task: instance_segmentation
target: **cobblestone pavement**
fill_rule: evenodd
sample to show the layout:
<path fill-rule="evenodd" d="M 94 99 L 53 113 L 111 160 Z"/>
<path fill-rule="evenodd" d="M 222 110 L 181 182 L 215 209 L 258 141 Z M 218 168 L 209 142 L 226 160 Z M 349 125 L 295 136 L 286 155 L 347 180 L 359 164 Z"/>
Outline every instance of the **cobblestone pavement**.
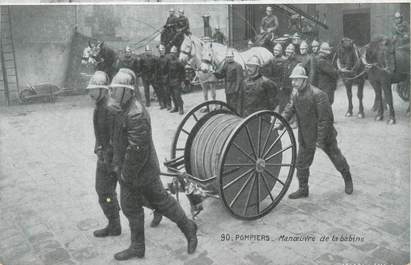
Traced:
<path fill-rule="evenodd" d="M 343 181 L 323 152 L 317 152 L 310 181 L 310 198 L 292 201 L 285 197 L 271 213 L 256 221 L 243 221 L 233 218 L 218 200 L 208 199 L 205 203 L 206 208 L 199 216 L 199 245 L 195 255 L 186 255 L 186 240 L 171 221 L 165 219 L 158 228 L 149 228 L 152 213 L 146 210 L 146 255 L 144 259 L 118 262 L 113 259 L 114 253 L 127 247 L 129 243 L 129 231 L 126 220 L 122 218 L 123 232 L 121 236 L 98 240 L 91 235 L 93 230 L 106 224 L 97 200 L 94 185 L 95 156 L 93 152 L 92 107 L 87 97 L 83 96 L 60 98 L 56 104 L 37 104 L 0 108 L 0 119 L 0 263 L 7 265 L 61 265 L 80 264 L 91 265 L 114 264 L 182 264 L 205 265 L 213 264 L 240 265 L 296 264 L 300 265 L 329 264 L 390 264 L 401 265 L 409 262 L 410 244 L 410 137 L 409 120 L 405 114 L 407 104 L 401 101 L 395 93 L 395 104 L 397 112 L 397 124 L 391 127 L 384 122 L 375 122 L 370 109 L 374 94 L 369 86 L 365 90 L 366 119 L 361 120 L 354 118 L 345 118 L 346 99 L 344 89 L 340 86 L 336 93 L 334 109 L 339 144 L 351 167 L 354 181 L 354 194 L 348 197 L 343 190 Z M 169 157 L 170 142 L 181 116 L 160 110 L 155 102 L 150 110 L 152 116 L 155 144 L 158 151 L 160 162 Z M 315 237 L 315 242 L 286 242 L 278 240 L 281 235 L 290 236 L 310 235 Z M 187 110 L 203 100 L 200 92 L 184 95 Z M 243 235 L 264 235 L 270 237 L 270 241 L 236 240 Z M 351 235 L 364 238 L 363 242 L 341 241 L 340 236 Z M 338 241 L 320 242 L 321 235 L 338 237 Z M 297 179 L 293 180 L 289 192 L 297 189 Z M 185 210 L 189 213 L 188 203 L 183 198 L 182 203 Z M 221 241 L 223 234 L 231 236 L 229 241 Z M 223 91 L 218 90 L 218 99 L 224 98 Z"/>

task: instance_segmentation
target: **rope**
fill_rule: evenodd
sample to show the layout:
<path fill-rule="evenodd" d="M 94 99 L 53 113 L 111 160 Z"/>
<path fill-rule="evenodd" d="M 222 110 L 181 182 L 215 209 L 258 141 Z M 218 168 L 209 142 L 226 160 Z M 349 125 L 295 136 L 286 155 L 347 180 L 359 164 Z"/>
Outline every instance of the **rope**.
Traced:
<path fill-rule="evenodd" d="M 138 49 L 142 48 L 143 47 L 144 47 L 158 36 L 158 34 L 161 34 L 159 33 L 153 36 L 149 39 L 148 40 L 147 42 L 146 42 L 142 45 L 135 47 Z M 136 46 L 138 44 L 137 42 Z"/>

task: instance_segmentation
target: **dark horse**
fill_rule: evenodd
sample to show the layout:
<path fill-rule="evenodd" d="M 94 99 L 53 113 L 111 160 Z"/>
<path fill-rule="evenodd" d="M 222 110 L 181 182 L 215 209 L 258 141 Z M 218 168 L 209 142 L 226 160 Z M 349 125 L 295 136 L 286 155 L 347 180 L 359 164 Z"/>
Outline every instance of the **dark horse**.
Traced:
<path fill-rule="evenodd" d="M 259 47 L 263 47 L 270 51 L 271 53 L 273 50 L 273 48 L 275 44 L 273 40 L 273 33 L 268 32 L 264 32 L 259 34 L 255 37 L 254 46 Z"/>
<path fill-rule="evenodd" d="M 103 71 L 108 74 L 110 79 L 117 73 L 117 66 L 118 56 L 114 50 L 104 45 L 104 41 L 93 44 L 89 41 L 89 46 L 84 49 L 83 53 L 82 62 L 85 63 L 89 63 L 95 66 L 95 71 Z"/>
<path fill-rule="evenodd" d="M 345 86 L 348 102 L 348 109 L 345 115 L 347 117 L 351 117 L 353 114 L 352 91 L 352 87 L 355 82 L 358 87 L 357 92 L 357 96 L 359 101 L 359 105 L 358 118 L 364 118 L 363 95 L 363 91 L 365 80 L 365 68 L 360 56 L 359 50 L 352 40 L 348 38 L 343 38 L 340 44 L 337 49 L 336 56 L 336 62 L 339 74 Z"/>
<path fill-rule="evenodd" d="M 397 83 L 403 81 L 409 80 L 410 76 L 409 49 L 407 50 L 396 49 L 392 40 L 384 36 L 379 36 L 369 43 L 365 48 L 365 54 L 362 58 L 368 73 L 368 79 L 374 89 L 376 94 L 377 110 L 377 116 L 374 118 L 378 121 L 383 119 L 383 115 L 384 109 L 383 104 L 382 91 L 384 91 L 384 97 L 389 109 L 389 116 L 388 124 L 395 124 L 396 121 L 395 116 L 391 86 L 392 83 Z"/>

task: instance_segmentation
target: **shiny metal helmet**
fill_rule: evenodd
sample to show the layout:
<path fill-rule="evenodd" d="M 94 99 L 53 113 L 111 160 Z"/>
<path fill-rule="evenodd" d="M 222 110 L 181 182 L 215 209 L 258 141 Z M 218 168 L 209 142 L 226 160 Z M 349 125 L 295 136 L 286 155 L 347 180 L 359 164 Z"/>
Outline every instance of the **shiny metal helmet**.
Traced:
<path fill-rule="evenodd" d="M 311 44 L 311 47 L 319 47 L 320 45 L 320 44 L 317 40 L 313 40 Z"/>
<path fill-rule="evenodd" d="M 175 46 L 173 46 L 170 51 L 170 53 L 177 53 L 178 51 L 177 47 Z"/>
<path fill-rule="evenodd" d="M 114 76 L 110 85 L 111 88 L 118 88 L 123 87 L 128 88 L 134 91 L 135 89 L 136 80 L 136 76 L 134 72 L 130 69 L 126 68 L 121 68 L 115 76 Z"/>
<path fill-rule="evenodd" d="M 305 69 L 301 64 L 297 64 L 292 71 L 290 76 L 288 77 L 291 79 L 295 79 L 299 78 L 303 79 L 307 79 L 308 77 L 306 73 Z"/>
<path fill-rule="evenodd" d="M 323 53 L 329 55 L 327 54 L 331 54 L 332 51 L 330 46 L 327 42 L 323 42 L 320 47 L 319 52 L 319 53 Z"/>
<path fill-rule="evenodd" d="M 300 49 L 308 49 L 308 47 L 309 47 L 307 42 L 306 41 L 302 41 L 300 45 Z"/>
<path fill-rule="evenodd" d="M 295 53 L 295 47 L 291 42 L 286 48 L 285 52 L 290 52 Z"/>
<path fill-rule="evenodd" d="M 107 74 L 105 72 L 101 71 L 96 71 L 92 77 L 91 78 L 87 87 L 85 88 L 88 89 L 101 88 L 108 89 L 109 82 L 109 78 Z"/>
<path fill-rule="evenodd" d="M 226 54 L 226 58 L 234 58 L 234 50 L 232 49 L 228 49 L 227 53 Z"/>

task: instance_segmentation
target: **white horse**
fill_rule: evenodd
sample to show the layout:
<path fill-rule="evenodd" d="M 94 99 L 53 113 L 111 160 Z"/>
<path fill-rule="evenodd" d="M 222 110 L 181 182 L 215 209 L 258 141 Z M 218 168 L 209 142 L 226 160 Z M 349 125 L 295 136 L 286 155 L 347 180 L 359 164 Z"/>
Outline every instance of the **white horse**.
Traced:
<path fill-rule="evenodd" d="M 230 48 L 222 44 L 214 42 L 205 42 L 192 35 L 190 36 L 186 36 L 180 47 L 180 53 L 179 60 L 190 65 L 196 73 L 196 76 L 203 90 L 205 99 L 207 99 L 207 95 L 208 87 L 211 86 L 213 99 L 215 98 L 215 90 L 213 83 L 217 82 L 216 77 L 212 74 L 217 66 L 221 65 L 224 61 L 228 50 Z M 246 62 L 252 57 L 257 57 L 259 60 L 261 65 L 269 61 L 274 56 L 266 48 L 260 47 L 254 47 L 244 51 L 240 52 L 234 49 L 232 49 L 234 53 L 234 61 L 240 64 L 245 71 L 246 69 Z"/>

